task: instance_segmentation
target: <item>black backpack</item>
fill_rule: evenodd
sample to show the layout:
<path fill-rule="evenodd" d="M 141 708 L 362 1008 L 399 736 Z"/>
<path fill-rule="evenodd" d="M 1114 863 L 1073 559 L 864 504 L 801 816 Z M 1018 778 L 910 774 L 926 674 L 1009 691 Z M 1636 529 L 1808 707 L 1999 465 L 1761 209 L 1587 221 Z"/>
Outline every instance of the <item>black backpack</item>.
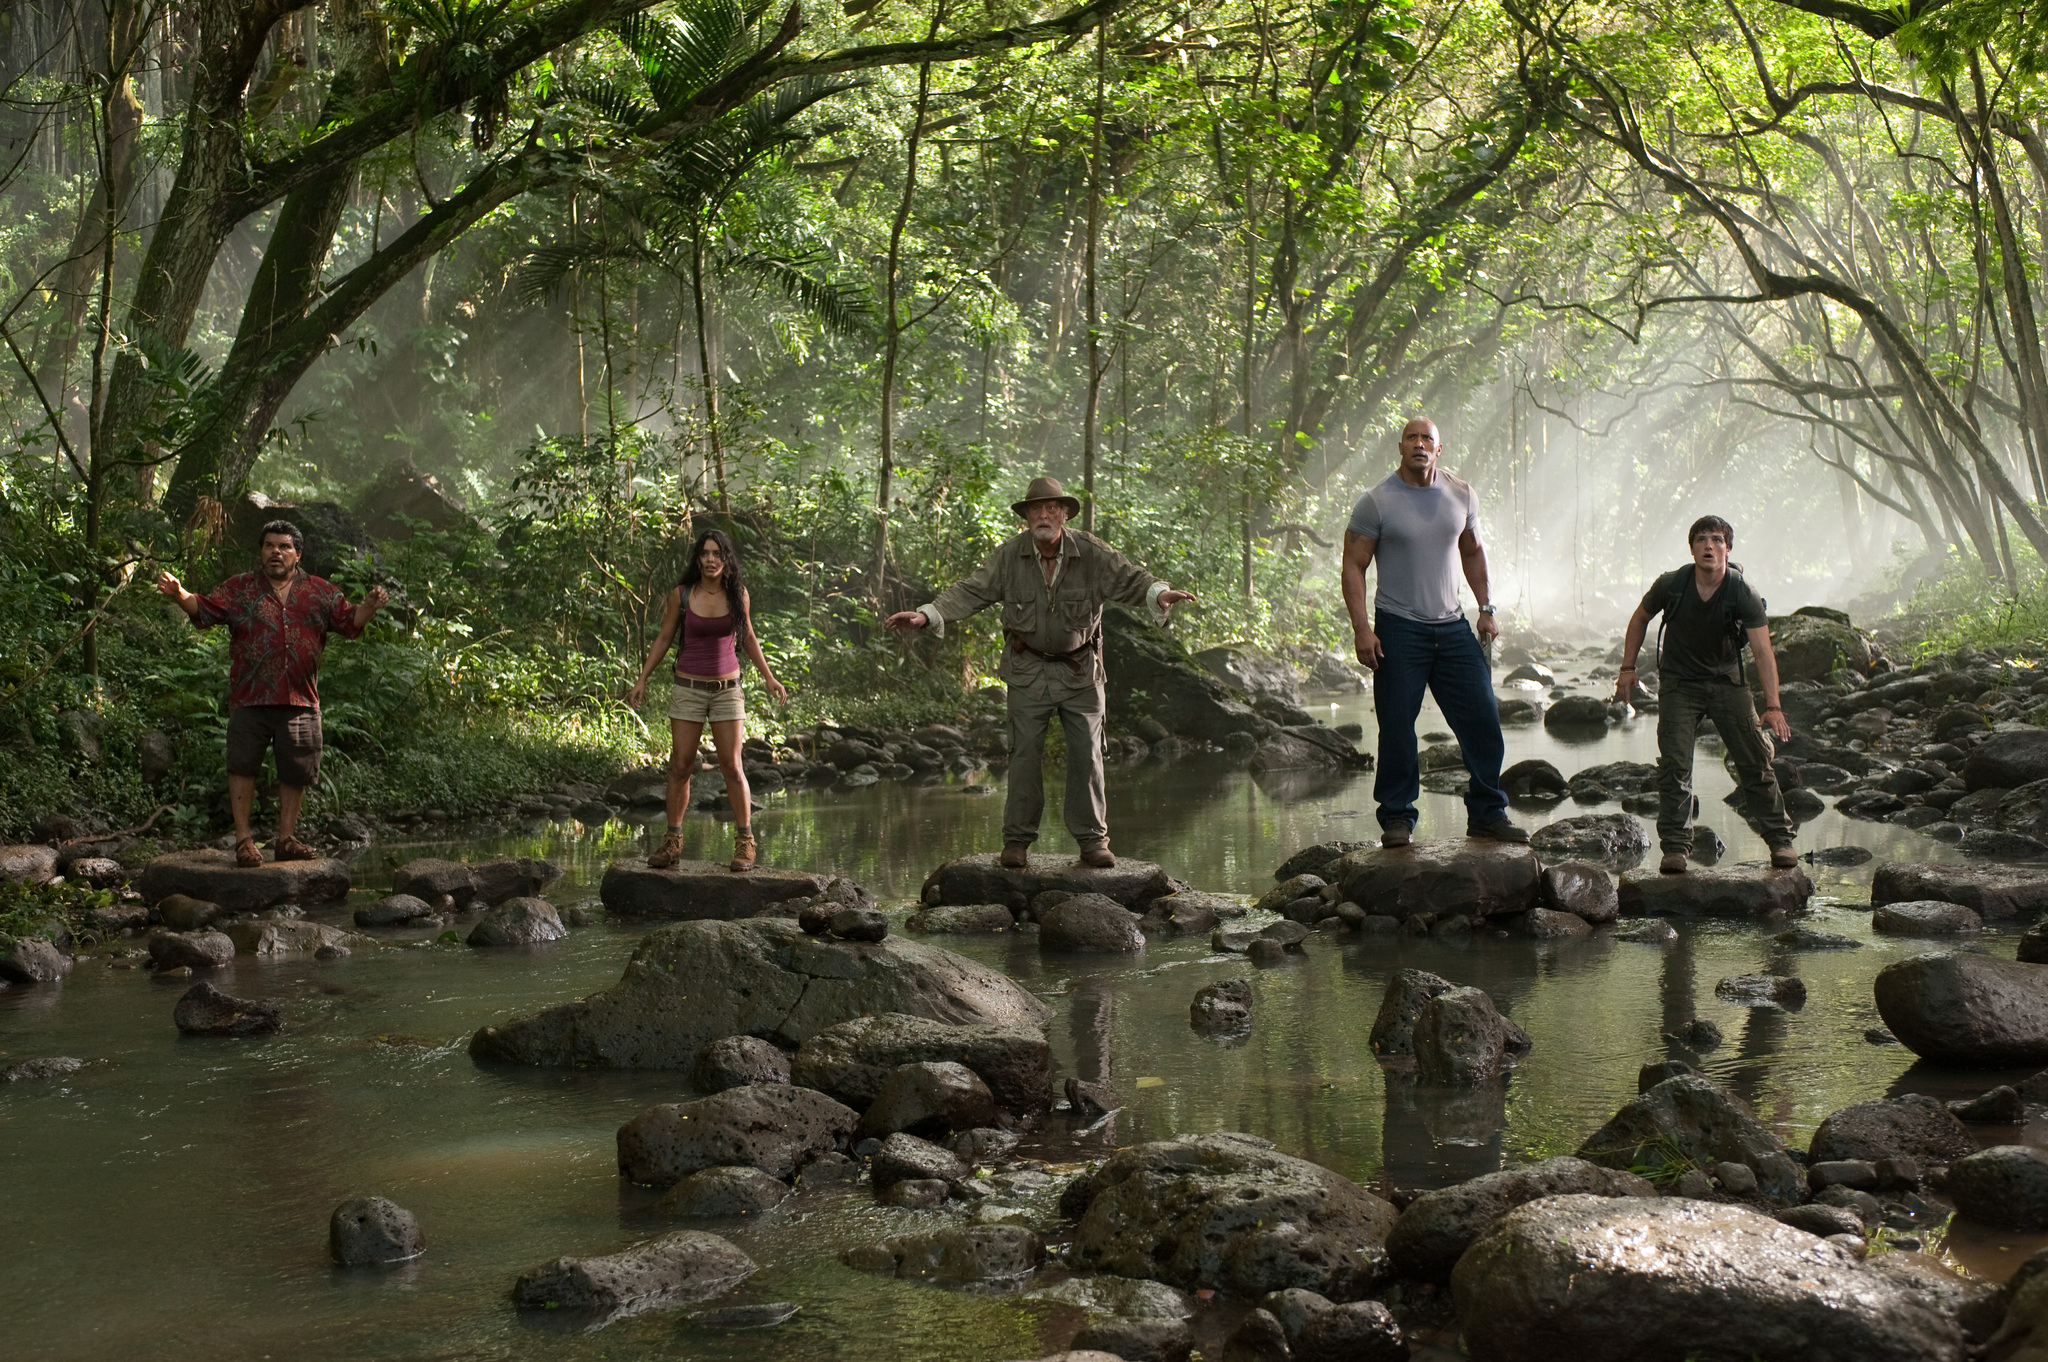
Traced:
<path fill-rule="evenodd" d="M 1729 674 L 1739 682 L 1744 680 L 1744 652 L 1748 645 L 1747 632 L 1731 605 L 1733 597 L 1725 584 L 1716 597 L 1724 632 L 1734 651 L 1734 660 Z M 1695 564 L 1673 571 L 1674 580 L 1664 609 L 1661 614 L 1657 641 L 1659 669 L 1663 664 L 1665 631 L 1675 611 L 1683 602 L 1685 593 L 1694 589 L 1697 569 Z M 1743 587 L 1746 583 L 1739 565 L 1730 562 L 1727 570 L 1735 585 Z M 1767 608 L 1767 602 L 1759 595 L 1759 603 Z"/>

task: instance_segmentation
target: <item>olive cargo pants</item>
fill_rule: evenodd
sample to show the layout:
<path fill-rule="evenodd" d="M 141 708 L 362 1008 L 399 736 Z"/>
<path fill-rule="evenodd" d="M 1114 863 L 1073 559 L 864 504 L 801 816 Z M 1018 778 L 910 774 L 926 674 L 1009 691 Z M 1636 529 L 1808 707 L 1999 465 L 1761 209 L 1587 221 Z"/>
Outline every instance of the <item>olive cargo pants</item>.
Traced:
<path fill-rule="evenodd" d="M 1005 844 L 1030 844 L 1036 840 L 1044 803 L 1042 766 L 1044 741 L 1055 714 L 1064 727 L 1066 775 L 1063 815 L 1066 828 L 1083 850 L 1107 840 L 1103 743 L 1105 692 L 1102 682 L 1071 688 L 1041 682 L 1027 686 L 1011 686 L 1008 691 L 1011 752 L 1003 835 Z"/>
<path fill-rule="evenodd" d="M 1771 763 L 1772 750 L 1758 723 L 1748 686 L 1726 680 L 1671 679 L 1664 681 L 1659 693 L 1658 736 L 1658 836 L 1662 851 L 1690 852 L 1692 841 L 1692 776 L 1697 734 L 1702 721 L 1711 720 L 1730 753 L 1749 815 L 1757 821 L 1769 846 L 1791 845 L 1793 831 Z"/>

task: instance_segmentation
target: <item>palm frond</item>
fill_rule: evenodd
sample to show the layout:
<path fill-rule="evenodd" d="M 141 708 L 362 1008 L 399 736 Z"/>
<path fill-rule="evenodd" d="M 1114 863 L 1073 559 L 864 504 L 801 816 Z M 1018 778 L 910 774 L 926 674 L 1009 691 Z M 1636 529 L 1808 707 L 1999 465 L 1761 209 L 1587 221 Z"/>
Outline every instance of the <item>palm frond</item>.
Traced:
<path fill-rule="evenodd" d="M 819 272 L 831 260 L 822 253 L 787 254 L 755 250 L 737 250 L 722 253 L 717 262 L 720 272 L 745 275 L 794 302 L 829 331 L 840 336 L 856 337 L 872 334 L 877 309 L 865 285 Z"/>
<path fill-rule="evenodd" d="M 678 16 L 657 16 L 644 10 L 621 22 L 615 31 L 637 60 L 652 96 L 662 112 L 674 114 L 750 55 L 756 46 L 755 25 L 764 6 L 733 0 L 695 0 Z"/>
<path fill-rule="evenodd" d="M 514 276 L 514 292 L 522 302 L 532 305 L 549 301 L 571 274 L 580 268 L 606 260 L 645 261 L 655 257 L 642 242 L 629 237 L 608 239 L 591 238 L 568 244 L 555 244 L 539 247 L 525 257 Z"/>

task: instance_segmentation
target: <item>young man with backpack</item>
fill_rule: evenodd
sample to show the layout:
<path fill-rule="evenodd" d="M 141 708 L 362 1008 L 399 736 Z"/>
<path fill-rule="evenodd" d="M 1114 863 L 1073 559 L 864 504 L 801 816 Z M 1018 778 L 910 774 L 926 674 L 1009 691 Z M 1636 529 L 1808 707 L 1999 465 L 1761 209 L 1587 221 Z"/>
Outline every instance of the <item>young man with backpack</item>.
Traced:
<path fill-rule="evenodd" d="M 1734 537 L 1731 524 L 1717 516 L 1704 516 L 1688 531 L 1693 563 L 1658 577 L 1628 622 L 1615 695 L 1625 702 L 1633 696 L 1637 679 L 1636 659 L 1653 615 L 1664 615 L 1659 651 L 1658 819 L 1662 874 L 1684 874 L 1692 844 L 1692 776 L 1695 742 L 1701 722 L 1711 719 L 1732 758 L 1749 813 L 1758 824 L 1770 848 L 1770 865 L 1778 870 L 1796 866 L 1792 829 L 1771 763 L 1773 751 L 1762 730 L 1781 742 L 1789 739 L 1763 599 L 1728 560 Z M 1765 704 L 1760 719 L 1743 676 L 1742 650 L 1751 648 Z"/>

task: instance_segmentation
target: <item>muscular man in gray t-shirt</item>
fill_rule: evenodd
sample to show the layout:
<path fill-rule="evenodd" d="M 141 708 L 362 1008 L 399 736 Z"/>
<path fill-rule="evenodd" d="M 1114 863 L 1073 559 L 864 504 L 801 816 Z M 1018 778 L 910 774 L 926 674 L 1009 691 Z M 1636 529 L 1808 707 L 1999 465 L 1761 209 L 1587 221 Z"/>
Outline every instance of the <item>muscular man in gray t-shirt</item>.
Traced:
<path fill-rule="evenodd" d="M 1479 522 L 1477 497 L 1470 485 L 1438 469 L 1432 482 L 1419 486 L 1406 482 L 1398 470 L 1368 490 L 1355 505 L 1347 528 L 1352 535 L 1375 541 L 1379 571 L 1375 611 L 1425 623 L 1437 623 L 1462 617 L 1458 588 L 1461 539 L 1470 531 L 1476 546 Z"/>

